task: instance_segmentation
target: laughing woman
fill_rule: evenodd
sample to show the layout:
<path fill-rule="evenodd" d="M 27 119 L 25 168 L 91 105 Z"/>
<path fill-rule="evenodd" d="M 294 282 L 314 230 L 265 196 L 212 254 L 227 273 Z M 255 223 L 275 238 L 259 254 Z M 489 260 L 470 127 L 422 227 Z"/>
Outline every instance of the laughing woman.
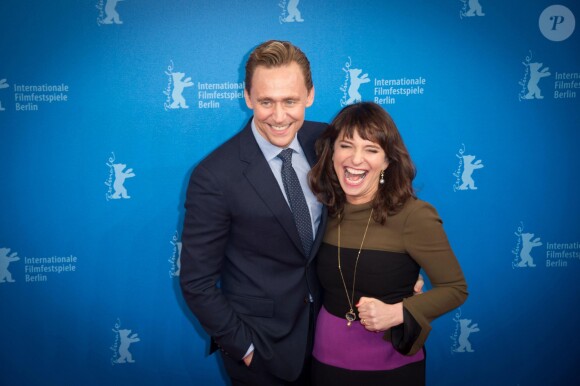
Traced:
<path fill-rule="evenodd" d="M 323 244 L 318 254 L 318 275 L 325 290 L 324 305 L 317 320 L 312 377 L 313 385 L 425 385 L 425 342 L 431 329 L 430 323 L 437 317 L 461 305 L 467 299 L 467 286 L 461 269 L 448 242 L 440 217 L 433 206 L 416 198 L 412 185 L 415 169 L 395 123 L 383 108 L 373 103 L 365 102 L 345 107 L 336 117 L 317 143 L 318 164 L 311 170 L 310 183 L 319 200 L 328 207 L 330 217 Z M 433 288 L 424 293 L 413 296 L 413 287 L 421 268 L 427 274 Z"/>

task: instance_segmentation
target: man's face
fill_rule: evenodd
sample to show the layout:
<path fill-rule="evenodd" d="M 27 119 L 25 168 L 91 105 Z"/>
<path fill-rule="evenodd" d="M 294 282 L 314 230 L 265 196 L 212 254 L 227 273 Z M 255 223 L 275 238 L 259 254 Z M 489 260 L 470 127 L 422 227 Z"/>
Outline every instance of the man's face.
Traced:
<path fill-rule="evenodd" d="M 304 121 L 306 108 L 312 105 L 314 98 L 314 88 L 308 92 L 302 72 L 298 64 L 294 62 L 283 67 L 269 68 L 260 65 L 255 69 L 252 79 L 252 85 L 250 91 L 245 91 L 244 95 L 247 106 L 254 111 L 254 121 L 258 131 L 264 138 L 274 145 L 283 148 L 287 147 L 291 143 Z"/>

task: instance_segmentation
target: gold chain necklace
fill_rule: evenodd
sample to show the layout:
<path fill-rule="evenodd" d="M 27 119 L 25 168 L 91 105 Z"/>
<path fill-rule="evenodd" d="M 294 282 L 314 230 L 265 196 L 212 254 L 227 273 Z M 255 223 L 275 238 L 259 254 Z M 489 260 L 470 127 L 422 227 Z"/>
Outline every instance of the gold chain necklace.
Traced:
<path fill-rule="evenodd" d="M 339 222 L 338 223 L 338 268 L 342 281 L 347 299 L 350 309 L 345 315 L 347 322 L 347 326 L 350 327 L 353 321 L 356 320 L 356 315 L 354 312 L 354 294 L 356 278 L 356 273 L 358 265 L 359 258 L 361 253 L 368 229 L 373 212 L 372 208 L 361 243 L 356 259 L 355 264 L 353 276 L 353 282 L 351 296 L 349 296 L 345 280 L 342 272 L 341 265 L 341 260 L 340 251 L 341 245 L 340 240 L 341 230 L 340 226 L 341 222 L 340 214 L 338 217 Z"/>

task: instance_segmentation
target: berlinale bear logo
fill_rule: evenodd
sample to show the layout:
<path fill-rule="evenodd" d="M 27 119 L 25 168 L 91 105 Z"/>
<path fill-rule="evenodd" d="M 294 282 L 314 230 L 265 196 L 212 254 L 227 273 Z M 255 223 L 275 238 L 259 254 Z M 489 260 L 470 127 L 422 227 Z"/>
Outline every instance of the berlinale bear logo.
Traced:
<path fill-rule="evenodd" d="M 118 351 L 118 358 L 116 363 L 134 363 L 132 355 L 129 351 L 129 346 L 133 343 L 141 341 L 136 333 L 131 335 L 132 330 L 126 329 L 122 329 L 118 331 L 120 338 L 120 343 Z"/>
<path fill-rule="evenodd" d="M 532 240 L 535 234 L 531 233 L 522 233 L 521 235 L 522 243 L 522 247 L 520 252 L 520 256 L 521 260 L 517 266 L 520 267 L 534 267 L 536 266 L 533 261 L 531 254 L 531 250 L 535 247 L 543 245 L 538 237 Z"/>
<path fill-rule="evenodd" d="M 121 329 L 121 322 L 118 318 L 112 330 L 115 334 L 115 339 L 113 345 L 109 348 L 113 351 L 113 355 L 111 359 L 111 365 L 129 363 L 134 363 L 135 361 L 129 349 L 132 343 L 139 342 L 140 340 L 137 333 L 131 334 L 132 330 L 125 328 Z"/>
<path fill-rule="evenodd" d="M 190 76 L 184 79 L 185 74 L 181 72 L 175 72 L 171 74 L 173 79 L 173 85 L 172 97 L 173 101 L 169 107 L 173 109 L 180 108 L 189 108 L 184 97 L 183 97 L 182 93 L 185 87 L 189 87 L 193 86 Z"/>
<path fill-rule="evenodd" d="M 12 262 L 20 260 L 16 252 L 10 253 L 10 248 L 0 248 L 0 283 L 9 282 L 11 283 L 16 281 L 12 277 L 11 273 L 8 269 L 8 267 Z"/>
<path fill-rule="evenodd" d="M 470 343 L 469 338 L 470 334 L 474 332 L 479 332 L 480 330 L 477 324 L 478 323 L 472 324 L 470 319 L 459 319 L 460 327 L 460 332 L 458 340 L 459 346 L 453 352 L 474 352 Z"/>
<path fill-rule="evenodd" d="M 0 89 L 8 88 L 9 86 L 8 82 L 7 84 L 7 79 L 0 79 Z M 2 103 L 0 99 L 0 111 L 5 111 L 5 109 L 6 108 L 2 107 Z"/>
<path fill-rule="evenodd" d="M 343 95 L 340 102 L 341 106 L 344 106 L 359 102 L 363 99 L 359 89 L 362 84 L 371 82 L 367 73 L 361 75 L 362 69 L 355 68 L 351 68 L 352 64 L 352 60 L 350 56 L 342 69 L 345 73 L 345 79 L 343 85 L 339 88 L 343 93 Z"/>
<path fill-rule="evenodd" d="M 117 3 L 123 0 L 107 0 L 103 8 L 103 0 L 99 0 L 96 7 L 99 11 L 99 16 L 97 20 L 97 25 L 106 24 L 124 24 L 120 19 L 120 15 L 116 9 Z"/>
<path fill-rule="evenodd" d="M 166 88 L 163 92 L 166 96 L 166 100 L 164 104 L 164 108 L 166 111 L 170 109 L 178 109 L 180 108 L 185 109 L 189 108 L 183 94 L 183 92 L 186 87 L 190 87 L 194 85 L 190 76 L 185 78 L 185 73 L 183 72 L 174 71 L 174 65 L 172 60 L 165 73 L 168 77 L 168 84 Z"/>
<path fill-rule="evenodd" d="M 132 168 L 125 170 L 126 165 L 118 163 L 113 165 L 115 174 L 115 180 L 113 184 L 113 187 L 115 191 L 111 198 L 114 199 L 118 199 L 123 198 L 128 199 L 131 197 L 127 194 L 127 190 L 124 185 L 125 180 L 128 178 L 134 177 L 135 175 Z"/>
<path fill-rule="evenodd" d="M 464 143 L 459 150 L 456 156 L 459 160 L 458 169 L 452 174 L 457 178 L 453 186 L 453 191 L 464 190 L 476 190 L 475 182 L 472 175 L 473 175 L 474 170 L 479 169 L 484 167 L 481 160 L 475 161 L 476 157 L 475 155 L 468 155 L 464 154 L 466 149 Z"/>
<path fill-rule="evenodd" d="M 349 98 L 346 103 L 348 105 L 361 101 L 362 97 L 359 91 L 359 88 L 361 84 L 370 82 L 370 80 L 367 73 L 366 73 L 361 76 L 362 70 L 360 69 L 349 69 L 350 79 L 350 84 L 348 92 Z"/>
<path fill-rule="evenodd" d="M 529 54 L 522 63 L 525 68 L 524 76 L 518 83 L 522 86 L 518 98 L 520 101 L 524 100 L 543 99 L 544 97 L 541 93 L 539 85 L 541 79 L 550 76 L 549 67 L 543 67 L 543 63 L 535 61 L 532 61 L 533 54 L 530 50 Z"/>
<path fill-rule="evenodd" d="M 467 17 L 482 16 L 486 16 L 483 12 L 482 7 L 478 0 L 461 0 L 463 3 L 463 8 L 460 13 L 460 18 Z"/>
<path fill-rule="evenodd" d="M 467 190 L 468 188 L 472 190 L 476 190 L 477 188 L 473 179 L 472 176 L 474 170 L 482 168 L 485 166 L 481 163 L 481 159 L 474 162 L 475 156 L 473 155 L 463 155 L 463 170 L 461 178 L 462 182 L 458 189 L 461 190 Z"/>
<path fill-rule="evenodd" d="M 531 254 L 533 248 L 544 245 L 539 237 L 534 238 L 534 233 L 524 232 L 524 226 L 522 221 L 514 234 L 517 238 L 516 247 L 511 251 L 515 258 L 512 262 L 512 268 L 536 267 L 536 265 Z"/>
<path fill-rule="evenodd" d="M 527 83 L 527 87 L 528 93 L 522 98 L 527 99 L 541 99 L 545 98 L 541 95 L 541 91 L 538 85 L 541 78 L 546 77 L 551 75 L 547 66 L 541 70 L 543 63 L 533 62 L 534 63 L 529 63 L 530 77 Z"/>
<path fill-rule="evenodd" d="M 285 0 L 278 4 L 282 9 L 282 14 L 279 18 L 280 23 L 303 22 L 304 20 L 298 7 L 299 0 L 289 0 L 287 4 Z"/>
<path fill-rule="evenodd" d="M 109 168 L 109 175 L 105 183 L 108 189 L 105 195 L 107 202 L 111 199 L 128 199 L 130 198 L 124 185 L 126 179 L 134 177 L 135 175 L 132 168 L 125 170 L 126 164 L 115 162 L 115 155 L 113 151 L 106 164 Z"/>
<path fill-rule="evenodd" d="M 453 319 L 456 325 L 455 329 L 451 337 L 450 337 L 453 342 L 451 349 L 452 353 L 471 353 L 475 351 L 472 347 L 472 345 L 469 339 L 471 334 L 475 332 L 479 332 L 480 330 L 477 323 L 472 323 L 472 319 L 462 318 L 462 312 L 461 308 L 458 308 L 454 318 Z"/>

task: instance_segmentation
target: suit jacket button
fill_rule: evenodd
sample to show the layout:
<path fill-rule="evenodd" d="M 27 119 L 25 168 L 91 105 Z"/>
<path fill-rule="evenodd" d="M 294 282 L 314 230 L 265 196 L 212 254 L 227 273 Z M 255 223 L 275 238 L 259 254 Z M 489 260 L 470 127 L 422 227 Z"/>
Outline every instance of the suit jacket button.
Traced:
<path fill-rule="evenodd" d="M 305 296 L 303 301 L 304 301 L 305 304 L 308 304 L 309 303 L 309 299 L 308 296 Z"/>

